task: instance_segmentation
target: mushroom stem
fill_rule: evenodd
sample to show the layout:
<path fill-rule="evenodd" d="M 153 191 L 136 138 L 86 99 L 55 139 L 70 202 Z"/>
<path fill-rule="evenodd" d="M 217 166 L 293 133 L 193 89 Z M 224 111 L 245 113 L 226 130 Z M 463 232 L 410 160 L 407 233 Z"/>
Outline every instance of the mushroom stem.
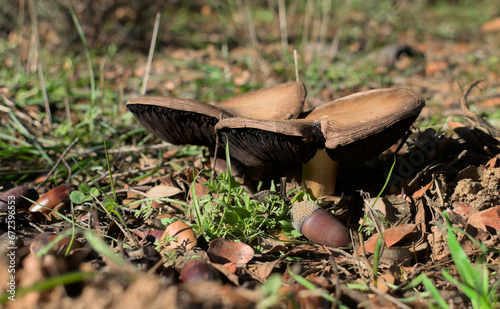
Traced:
<path fill-rule="evenodd" d="M 324 148 L 317 151 L 315 156 L 310 161 L 303 165 L 302 172 L 302 185 L 308 194 L 309 193 L 314 198 L 318 198 L 322 196 L 331 195 L 335 194 L 335 190 L 338 168 L 338 162 L 331 160 Z"/>

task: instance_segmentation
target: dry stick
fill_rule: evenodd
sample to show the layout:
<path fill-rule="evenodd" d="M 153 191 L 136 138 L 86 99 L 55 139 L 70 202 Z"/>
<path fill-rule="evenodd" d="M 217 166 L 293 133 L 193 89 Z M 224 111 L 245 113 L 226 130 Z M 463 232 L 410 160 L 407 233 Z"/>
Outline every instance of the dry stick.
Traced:
<path fill-rule="evenodd" d="M 322 8 L 323 14 L 321 22 L 320 31 L 320 43 L 319 52 L 323 52 L 326 42 L 326 38 L 330 17 L 330 13 L 332 4 L 332 0 L 323 0 L 323 6 Z"/>
<path fill-rule="evenodd" d="M 406 309 L 410 309 L 413 308 L 405 304 L 389 294 L 386 293 L 376 288 L 371 286 L 367 286 L 371 292 L 375 293 L 376 294 L 380 297 L 392 303 L 398 307 L 401 308 Z"/>
<path fill-rule="evenodd" d="M 467 153 L 467 150 L 465 149 L 456 157 L 447 164 L 443 169 L 445 171 L 449 169 L 452 166 L 459 160 L 463 158 Z"/>
<path fill-rule="evenodd" d="M 69 100 L 67 92 L 66 93 L 64 96 L 64 101 L 66 116 L 66 120 L 68 124 L 72 124 L 71 110 L 70 107 Z"/>
<path fill-rule="evenodd" d="M 16 32 L 17 32 L 18 47 L 21 47 L 23 42 L 23 32 L 25 5 L 25 1 L 23 0 L 19 2 L 19 6 L 18 23 Z M 18 56 L 16 60 L 14 72 L 15 80 L 18 81 L 19 75 L 20 69 L 21 71 L 22 53 L 18 51 Z"/>
<path fill-rule="evenodd" d="M 313 6 L 313 2 L 312 0 L 308 0 L 306 6 L 303 28 L 301 43 L 301 47 L 304 52 L 305 50 L 308 45 L 310 46 L 310 44 L 307 44 L 308 42 L 310 27 L 312 16 Z"/>
<path fill-rule="evenodd" d="M 152 150 L 165 148 L 172 145 L 172 144 L 164 142 L 161 142 L 163 143 L 152 145 L 146 145 L 138 147 L 136 146 L 129 146 L 117 149 L 109 149 L 107 152 L 111 154 L 123 153 L 130 152 L 139 152 L 145 150 Z M 105 149 L 95 150 L 92 149 L 88 150 L 84 150 L 79 152 L 73 153 L 72 154 L 72 155 L 79 156 L 85 156 L 98 154 L 105 153 Z"/>
<path fill-rule="evenodd" d="M 127 237 L 132 244 L 137 245 L 136 241 L 131 236 L 127 229 L 122 226 L 118 220 L 116 220 L 115 216 L 112 215 L 101 202 L 92 192 L 89 192 L 90 194 L 94 199 L 101 207 L 106 213 L 111 220 L 115 222 L 115 223 L 119 228 L 121 230 L 125 237 Z"/>
<path fill-rule="evenodd" d="M 294 62 L 295 68 L 296 82 L 300 82 L 299 77 L 298 60 L 298 56 L 297 51 L 298 50 L 294 49 Z"/>
<path fill-rule="evenodd" d="M 49 129 L 53 128 L 52 127 L 52 119 L 49 102 L 45 84 L 43 73 L 42 65 L 40 59 L 38 59 L 37 62 L 38 71 L 41 85 L 45 108 L 46 113 L 48 122 Z M 37 18 L 35 10 L 35 5 L 33 0 L 29 0 L 29 8 L 31 21 L 31 26 L 33 34 L 35 41 L 35 47 L 38 54 L 40 54 L 40 43 L 38 31 L 38 27 Z"/>
<path fill-rule="evenodd" d="M 332 252 L 325 246 L 323 246 L 325 250 L 329 252 L 330 253 L 329 260 L 330 263 L 333 269 L 333 270 L 335 277 L 333 281 L 335 288 L 335 298 L 334 296 L 335 301 L 336 302 L 332 303 L 332 308 L 336 308 L 340 299 L 342 291 L 341 292 L 340 285 L 340 278 L 338 269 L 337 264 L 333 258 Z"/>
<path fill-rule="evenodd" d="M 486 120 L 482 118 L 472 111 L 470 109 L 467 103 L 467 98 L 469 94 L 473 87 L 474 87 L 478 84 L 484 80 L 477 80 L 468 86 L 461 100 L 461 107 L 466 117 L 470 120 L 474 122 L 481 127 L 482 127 L 491 135 L 497 138 L 500 138 L 500 130 L 497 129 Z"/>
<path fill-rule="evenodd" d="M 73 141 L 64 151 L 54 165 L 47 175 L 45 176 L 44 180 L 37 185 L 36 187 L 37 191 L 39 187 L 46 182 L 46 181 L 55 170 L 58 166 L 61 161 L 65 159 L 64 158 L 71 148 L 78 142 L 79 142 L 79 138 L 78 137 L 73 140 Z M 71 176 L 71 168 L 69 168 L 68 171 Z M 68 167 L 67 163 L 64 161 L 66 166 Z"/>
<path fill-rule="evenodd" d="M 223 43 L 221 47 L 222 57 L 224 60 L 224 78 L 225 82 L 230 82 L 231 78 L 229 60 L 228 45 L 225 43 Z"/>
<path fill-rule="evenodd" d="M 288 48 L 288 39 L 287 28 L 286 13 L 286 9 L 285 0 L 278 0 L 279 20 L 280 33 L 281 41 L 281 45 L 283 56 L 286 52 Z"/>
<path fill-rule="evenodd" d="M 4 106 L 0 105 L 0 111 L 8 114 L 11 110 L 17 118 L 18 117 L 21 120 L 25 121 L 32 127 L 37 126 L 35 127 L 40 127 L 41 123 L 37 121 L 37 120 L 30 117 L 28 113 L 24 113 L 16 109 L 16 104 L 10 100 L 2 93 L 0 93 L 0 96 L 4 102 L 6 106 Z"/>
<path fill-rule="evenodd" d="M 320 75 L 323 75 L 326 70 L 329 66 L 329 65 L 336 57 L 339 49 L 340 41 L 342 35 L 342 31 L 345 23 L 346 18 L 348 14 L 346 14 L 342 12 L 340 12 L 340 16 L 334 36 L 332 40 L 331 47 L 326 59 L 323 61 L 323 65 L 320 68 Z M 346 3 L 345 2 L 344 9 L 345 7 L 349 7 L 351 6 Z M 350 0 L 346 0 L 346 2 L 348 1 Z"/>
<path fill-rule="evenodd" d="M 249 7 L 247 3 L 243 4 L 242 0 L 236 0 L 236 6 L 241 9 L 242 14 L 244 19 L 244 26 L 248 35 L 250 45 L 255 53 L 255 59 L 260 67 L 261 71 L 266 78 L 268 76 L 272 73 L 267 63 L 259 51 L 258 46 L 259 42 L 256 33 L 255 25 Z"/>
<path fill-rule="evenodd" d="M 161 14 L 160 12 L 157 12 L 155 21 L 154 25 L 153 34 L 151 41 L 145 73 L 141 90 L 141 95 L 143 95 L 146 93 L 147 85 L 148 80 L 154 53 L 155 45 L 157 37 L 159 26 Z"/>

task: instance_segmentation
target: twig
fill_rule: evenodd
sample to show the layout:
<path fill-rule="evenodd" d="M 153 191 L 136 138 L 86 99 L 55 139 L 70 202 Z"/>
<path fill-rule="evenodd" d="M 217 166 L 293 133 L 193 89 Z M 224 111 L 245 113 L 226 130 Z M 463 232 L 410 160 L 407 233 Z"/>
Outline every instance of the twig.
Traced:
<path fill-rule="evenodd" d="M 368 286 L 369 290 L 374 293 L 376 294 L 380 297 L 388 301 L 393 303 L 395 305 L 400 308 L 407 309 L 411 309 L 411 307 L 405 304 L 389 294 L 385 293 L 374 287 L 370 286 Z"/>
<path fill-rule="evenodd" d="M 157 37 L 161 14 L 160 12 L 157 12 L 153 31 L 153 35 L 151 41 L 146 68 L 142 86 L 141 91 L 141 95 L 143 95 L 146 93 L 147 85 L 151 67 Z"/>
<path fill-rule="evenodd" d="M 467 103 L 467 98 L 469 94 L 473 87 L 474 87 L 478 84 L 484 80 L 477 80 L 468 86 L 461 100 L 461 107 L 464 113 L 467 118 L 486 130 L 490 135 L 500 139 L 500 130 L 497 129 L 486 120 L 482 118 L 472 111 L 470 109 Z"/>
<path fill-rule="evenodd" d="M 78 137 L 73 140 L 73 141 L 64 151 L 54 165 L 47 175 L 45 176 L 44 180 L 37 185 L 36 187 L 37 191 L 38 189 L 41 185 L 45 183 L 45 182 L 55 170 L 58 166 L 61 161 L 65 159 L 64 158 L 71 148 L 78 142 L 79 142 L 79 138 Z M 71 175 L 71 170 L 69 167 L 69 172 Z M 68 167 L 67 163 L 64 164 Z"/>
<path fill-rule="evenodd" d="M 91 192 L 90 193 L 90 194 L 94 199 L 106 213 L 111 220 L 115 222 L 115 223 L 119 228 L 122 232 L 126 238 L 128 238 L 131 243 L 135 245 L 137 245 L 136 241 L 132 237 L 129 232 L 127 228 L 123 226 L 115 218 L 106 208 L 98 198 Z"/>
<path fill-rule="evenodd" d="M 230 69 L 229 60 L 228 46 L 227 43 L 223 43 L 221 48 L 222 56 L 222 57 L 224 60 L 224 78 L 225 82 L 229 82 L 231 79 Z"/>
<path fill-rule="evenodd" d="M 152 150 L 165 148 L 172 145 L 172 144 L 164 142 L 163 142 L 159 144 L 150 145 L 146 145 L 137 147 L 138 146 L 132 146 L 124 147 L 117 149 L 110 149 L 107 151 L 109 154 L 113 154 L 131 152 L 139 152 L 145 150 Z M 104 149 L 97 150 L 93 149 L 89 149 L 89 150 L 80 151 L 75 153 L 72 153 L 72 155 L 79 156 L 84 156 L 91 155 L 100 154 L 105 152 Z"/>
<path fill-rule="evenodd" d="M 299 74 L 298 63 L 298 56 L 297 51 L 298 50 L 294 49 L 294 62 L 295 68 L 296 82 L 300 82 Z"/>
<path fill-rule="evenodd" d="M 302 50 L 305 51 L 307 46 L 308 47 L 312 44 L 308 44 L 309 35 L 313 9 L 313 2 L 312 0 L 308 0 L 306 6 L 304 21 L 302 29 L 302 33 L 301 46 Z"/>
<path fill-rule="evenodd" d="M 52 119 L 49 102 L 44 79 L 42 64 L 40 59 L 37 59 L 37 65 L 41 86 L 41 90 L 43 95 L 44 103 L 49 129 L 53 128 L 52 127 Z M 35 41 L 35 48 L 39 55 L 40 53 L 40 42 L 38 32 L 38 27 L 37 18 L 35 10 L 35 5 L 33 0 L 29 0 L 29 7 L 31 22 L 31 26 L 33 34 Z"/>
<path fill-rule="evenodd" d="M 19 49 L 23 44 L 23 36 L 25 7 L 25 1 L 19 1 L 18 16 L 18 23 L 16 33 L 17 31 L 17 41 L 16 39 Z M 18 56 L 16 60 L 14 72 L 15 80 L 18 81 L 21 68 L 22 59 L 23 53 L 21 52 L 17 52 Z"/>
<path fill-rule="evenodd" d="M 281 39 L 281 43 L 282 53 L 285 55 L 288 48 L 288 39 L 287 28 L 286 13 L 286 9 L 285 0 L 278 0 L 279 19 L 279 23 Z"/>
<path fill-rule="evenodd" d="M 15 116 L 24 121 L 32 127 L 41 127 L 41 123 L 35 119 L 31 118 L 27 113 L 19 111 L 16 107 L 16 104 L 12 101 L 7 98 L 4 94 L 0 93 L 0 96 L 4 102 L 6 106 L 4 106 L 0 105 L 0 112 L 7 113 L 11 111 L 13 112 Z"/>
<path fill-rule="evenodd" d="M 335 301 L 336 302 L 332 303 L 332 308 L 336 308 L 341 297 L 342 292 L 340 286 L 340 278 L 338 269 L 337 264 L 334 259 L 331 251 L 325 246 L 323 246 L 326 251 L 330 252 L 329 261 L 332 267 L 335 276 L 333 280 L 334 282 L 333 281 L 335 288 L 335 298 L 334 296 Z"/>

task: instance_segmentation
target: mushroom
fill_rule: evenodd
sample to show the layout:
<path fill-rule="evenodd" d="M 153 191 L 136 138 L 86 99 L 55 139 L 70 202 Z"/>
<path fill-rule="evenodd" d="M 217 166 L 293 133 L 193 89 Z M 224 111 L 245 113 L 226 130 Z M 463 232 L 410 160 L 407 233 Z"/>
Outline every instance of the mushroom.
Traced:
<path fill-rule="evenodd" d="M 262 120 L 248 120 L 236 118 L 222 119 L 215 128 L 223 146 L 228 140 L 230 153 L 245 165 L 264 167 L 271 169 L 290 167 L 297 163 L 304 163 L 302 177 L 304 187 L 315 197 L 334 194 L 338 161 L 353 160 L 364 160 L 375 156 L 395 143 L 408 129 L 419 114 L 425 103 L 423 97 L 408 89 L 401 88 L 397 89 L 380 89 L 367 91 L 347 96 L 316 108 L 303 119 L 295 119 L 284 121 Z"/>
<path fill-rule="evenodd" d="M 267 88 L 246 92 L 233 97 L 227 100 L 215 103 L 216 106 L 236 116 L 240 117 L 257 119 L 280 120 L 292 119 L 297 118 L 302 111 L 306 95 L 306 90 L 303 84 L 299 82 L 290 82 L 272 86 Z"/>
<path fill-rule="evenodd" d="M 313 196 L 317 197 L 335 194 L 338 161 L 361 161 L 374 157 L 392 145 L 403 136 L 417 117 L 425 104 L 425 100 L 420 95 L 409 89 L 403 88 L 390 89 L 386 88 L 361 92 L 338 99 L 314 109 L 305 119 L 320 121 L 325 141 L 325 149 L 319 151 L 313 159 L 303 166 L 303 184 Z"/>
<path fill-rule="evenodd" d="M 308 121 L 303 119 L 283 120 L 279 121 L 273 120 L 265 120 L 235 117 L 221 120 L 215 127 L 223 146 L 228 142 L 230 155 L 247 166 L 260 168 L 266 170 L 274 170 L 288 167 L 292 165 L 301 164 L 310 160 L 314 157 L 318 148 L 323 148 L 325 142 L 321 129 L 320 121 Z"/>
<path fill-rule="evenodd" d="M 305 88 L 302 83 L 291 82 L 241 94 L 227 100 L 212 105 L 201 101 L 189 99 L 154 96 L 148 96 L 135 98 L 128 101 L 127 106 L 143 126 L 150 132 L 162 139 L 173 144 L 189 144 L 215 147 L 216 139 L 214 127 L 219 120 L 236 116 L 248 118 L 269 119 L 278 120 L 296 118 L 302 110 L 306 94 Z"/>

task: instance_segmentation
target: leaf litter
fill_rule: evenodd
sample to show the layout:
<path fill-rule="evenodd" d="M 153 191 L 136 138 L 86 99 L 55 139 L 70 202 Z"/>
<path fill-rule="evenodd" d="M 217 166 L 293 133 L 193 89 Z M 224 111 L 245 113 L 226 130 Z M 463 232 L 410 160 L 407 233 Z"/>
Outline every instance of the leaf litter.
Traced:
<path fill-rule="evenodd" d="M 440 130 L 414 128 L 406 143 L 395 146 L 377 158 L 378 168 L 347 166 L 340 178 L 343 196 L 322 198 L 322 207 L 335 212 L 339 219 L 352 230 L 353 248 L 328 248 L 298 241 L 292 236 L 270 230 L 247 243 L 236 242 L 233 235 L 211 240 L 196 234 L 196 214 L 183 211 L 196 199 L 209 195 L 216 199 L 218 194 L 210 192 L 206 185 L 209 180 L 210 164 L 205 154 L 179 155 L 180 148 L 169 146 L 160 159 L 154 152 L 127 159 L 112 168 L 116 192 L 91 193 L 80 189 L 82 202 L 73 209 L 63 202 L 57 204 L 57 213 L 36 217 L 27 210 L 31 203 L 16 213 L 20 233 L 16 236 L 16 280 L 20 297 L 6 305 L 10 308 L 177 308 L 191 307 L 214 308 L 245 308 L 259 306 L 266 299 L 277 298 L 271 306 L 326 307 L 341 304 L 350 307 L 426 307 L 430 300 L 416 297 L 426 289 L 421 286 L 412 290 L 403 289 L 422 274 L 429 277 L 447 303 L 457 307 L 466 307 L 468 303 L 465 293 L 441 277 L 441 267 L 457 273 L 452 257 L 444 212 L 448 213 L 451 226 L 467 232 L 470 237 L 456 231 L 457 240 L 472 261 L 486 260 L 491 282 L 498 282 L 498 251 L 486 251 L 481 257 L 482 248 L 478 243 L 494 248 L 499 248 L 500 196 L 500 143 L 495 127 L 469 110 L 466 104 L 469 90 L 464 92 L 461 110 L 450 108 L 458 101 L 461 91 L 454 82 L 439 77 L 453 75 L 458 57 L 473 48 L 464 44 L 446 45 L 434 42 L 424 42 L 407 49 L 407 57 L 414 58 L 415 50 L 436 50 L 423 69 L 426 79 L 420 76 L 402 77 L 398 74 L 413 66 L 401 54 L 402 46 L 390 55 L 386 54 L 380 69 L 394 77 L 395 84 L 411 85 L 443 104 L 439 108 L 468 119 L 469 124 L 449 120 Z M 205 77 L 200 72 L 187 68 L 168 81 L 152 81 L 151 88 L 164 95 L 171 94 L 179 86 L 187 86 Z M 14 103 L 11 109 L 31 135 L 42 136 L 40 118 L 35 107 L 22 107 Z M 372 205 L 375 199 L 359 195 L 360 187 L 376 197 L 397 149 L 397 161 L 385 192 L 372 211 L 365 210 L 364 204 Z M 213 65 L 226 65 L 211 51 L 177 49 L 172 59 L 183 60 L 187 56 L 200 60 L 208 58 Z M 160 240 L 174 219 L 190 236 L 183 240 L 176 232 L 169 234 L 168 244 L 181 243 L 166 254 Z M 108 82 L 130 75 L 141 76 L 144 68 L 128 69 L 119 66 L 106 72 Z M 247 68 L 236 65 L 232 69 L 236 86 L 251 82 Z M 48 245 L 53 236 L 63 234 L 64 238 L 53 245 L 49 254 L 36 258 L 37 242 Z M 163 59 L 157 59 L 154 66 L 157 75 L 175 73 L 177 69 Z M 190 281 L 182 272 L 190 260 L 202 280 Z M 493 95 L 474 102 L 478 106 L 499 106 Z M 232 243 L 228 252 L 214 254 L 214 242 Z M 3 102 L 15 102 L 17 93 L 10 88 L 2 92 Z M 100 186 L 110 188 L 109 176 L 102 173 L 95 176 Z M 427 106 L 418 122 L 425 122 L 437 108 Z M 284 184 L 287 192 L 300 186 L 290 177 Z M 313 99 L 320 102 L 331 98 L 332 93 L 326 90 Z M 494 20 L 483 26 L 482 32 L 498 31 Z M 95 240 L 85 237 L 85 229 L 100 231 Z M 48 193 L 54 185 L 39 183 L 39 193 Z M 72 217 L 78 225 L 77 237 L 71 241 Z M 87 176 L 78 175 L 75 185 L 92 181 Z M 293 277 L 295 273 L 306 279 L 315 288 L 309 291 L 307 283 Z M 2 266 L 0 276 L 7 283 L 10 273 Z M 1 257 L 4 264 L 8 249 L 4 238 Z M 351 91 L 363 90 L 363 85 L 356 89 L 340 89 L 339 96 Z M 114 193 L 120 209 L 112 208 Z M 2 214 L 2 230 L 6 225 L 7 216 Z M 261 247 L 248 252 L 249 245 Z M 126 80 L 120 87 L 131 88 Z M 382 233 L 384 242 L 376 244 Z M 235 243 L 246 249 L 232 248 Z M 259 192 L 249 192 L 251 199 Z M 448 54 L 454 54 L 449 60 L 443 57 Z M 357 233 L 361 223 L 363 233 Z M 269 286 L 276 280 L 277 287 Z M 376 258 L 373 253 L 382 250 Z M 3 112 L 0 119 L 7 120 Z M 497 283 L 496 294 L 500 293 Z"/>

